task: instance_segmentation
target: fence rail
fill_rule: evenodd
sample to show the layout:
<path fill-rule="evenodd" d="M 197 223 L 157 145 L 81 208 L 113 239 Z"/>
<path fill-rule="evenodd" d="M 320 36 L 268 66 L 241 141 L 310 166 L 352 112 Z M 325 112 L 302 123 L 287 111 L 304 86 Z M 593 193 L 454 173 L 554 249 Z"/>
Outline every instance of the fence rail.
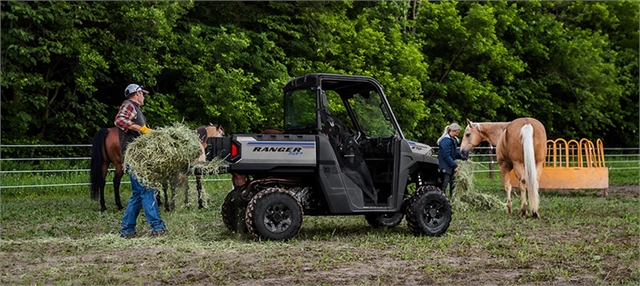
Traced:
<path fill-rule="evenodd" d="M 640 169 L 640 149 L 636 148 L 604 148 L 605 165 L 610 170 L 621 170 Z M 17 161 L 60 161 L 67 160 L 81 161 L 83 160 L 90 161 L 91 157 L 74 157 L 58 158 L 54 157 L 36 158 L 0 158 L 0 176 L 7 174 L 42 173 L 59 173 L 90 172 L 90 169 L 85 168 L 71 169 L 53 169 L 31 170 L 4 170 L 2 167 L 2 162 Z M 495 154 L 490 154 L 496 150 L 492 147 L 476 147 L 475 152 L 471 154 L 471 160 L 474 165 L 483 167 L 474 169 L 474 173 L 490 173 L 499 172 L 497 162 L 495 159 Z M 62 144 L 58 145 L 0 145 L 0 148 L 53 148 L 76 147 L 84 147 L 91 148 L 92 144 Z M 89 183 L 48 184 L 34 185 L 21 185 L 7 186 L 1 185 L 2 180 L 0 180 L 0 189 L 19 188 L 54 187 L 77 186 L 89 186 Z M 204 178 L 203 181 L 227 181 L 230 179 L 216 178 Z M 615 166 L 617 164 L 627 164 L 634 163 L 635 167 Z M 613 160 L 609 161 L 605 158 L 629 158 L 629 160 Z M 129 181 L 123 180 L 121 184 L 129 184 Z M 113 172 L 113 167 L 108 171 Z M 112 182 L 106 182 L 106 184 L 112 184 Z M 435 151 L 439 148 L 434 147 Z M 189 180 L 192 182 L 196 180 Z"/>

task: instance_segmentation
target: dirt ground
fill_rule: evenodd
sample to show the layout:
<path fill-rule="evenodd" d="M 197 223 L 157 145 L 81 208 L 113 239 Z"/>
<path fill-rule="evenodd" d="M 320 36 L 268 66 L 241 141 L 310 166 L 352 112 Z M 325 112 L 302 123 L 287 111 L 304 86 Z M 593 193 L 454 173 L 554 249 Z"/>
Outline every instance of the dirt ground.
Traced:
<path fill-rule="evenodd" d="M 605 196 L 609 197 L 632 198 L 640 198 L 640 185 L 628 185 L 626 186 L 609 186 L 609 188 L 604 190 L 590 190 L 592 191 L 586 190 L 559 190 L 558 192 L 562 194 L 570 194 L 574 192 L 579 192 L 582 196 L 585 192 L 587 193 L 592 192 L 595 196 L 600 197 Z"/>
<path fill-rule="evenodd" d="M 586 285 L 598 280 L 592 275 L 570 275 L 564 278 L 546 270 L 544 266 L 535 263 L 505 271 L 503 263 L 488 256 L 487 252 L 474 250 L 474 246 L 469 245 L 469 253 L 450 252 L 440 257 L 437 250 L 427 266 L 423 263 L 415 264 L 416 260 L 403 259 L 390 249 L 376 251 L 366 248 L 348 248 L 348 252 L 357 258 L 340 262 L 338 254 L 345 245 L 335 241 L 318 242 L 310 240 L 296 244 L 296 249 L 290 249 L 282 253 L 263 254 L 257 257 L 255 252 L 225 251 L 216 252 L 198 251 L 185 253 L 172 249 L 151 246 L 96 255 L 79 252 L 75 249 L 56 249 L 47 254 L 35 254 L 20 247 L 2 255 L 10 263 L 3 263 L 2 283 L 21 284 L 21 273 L 34 273 L 56 269 L 50 277 L 45 279 L 45 284 L 56 283 L 54 276 L 64 276 L 89 275 L 94 264 L 102 265 L 100 278 L 92 278 L 84 282 L 103 282 L 107 284 L 137 284 L 156 285 L 160 284 L 223 285 L 428 285 L 495 285 L 513 283 L 533 272 L 552 276 L 550 280 L 541 279 L 555 285 Z M 640 198 L 640 186 L 611 186 L 606 192 L 608 197 Z M 634 275 L 630 270 L 639 266 L 620 265 L 614 261 L 603 265 L 612 277 L 629 277 Z M 557 239 L 569 241 L 582 234 L 565 233 Z M 606 195 L 603 190 L 585 191 L 596 198 Z M 333 261 L 323 266 L 322 260 L 331 255 Z M 572 190 L 556 191 L 563 195 L 572 195 Z M 520 285 L 536 284 L 526 281 Z M 630 243 L 622 240 L 614 243 Z M 24 260 L 25 255 L 34 258 Z M 73 268 L 85 269 L 79 272 Z M 432 272 L 427 267 L 437 269 Z M 75 280 L 80 284 L 84 280 Z M 586 192 L 581 190 L 581 197 Z M 608 277 L 600 278 L 606 281 Z"/>

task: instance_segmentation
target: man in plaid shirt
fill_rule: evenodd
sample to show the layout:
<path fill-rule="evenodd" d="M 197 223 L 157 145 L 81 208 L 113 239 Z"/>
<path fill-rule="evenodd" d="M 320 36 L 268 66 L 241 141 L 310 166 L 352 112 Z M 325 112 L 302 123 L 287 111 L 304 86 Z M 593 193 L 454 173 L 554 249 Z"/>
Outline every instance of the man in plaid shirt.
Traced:
<path fill-rule="evenodd" d="M 132 195 L 124 214 L 120 234 L 124 238 L 132 238 L 136 236 L 135 230 L 137 218 L 141 209 L 144 209 L 146 219 L 152 227 L 151 236 L 163 236 L 166 232 L 166 227 L 160 216 L 157 202 L 155 196 L 156 190 L 152 188 L 145 188 L 130 171 L 129 173 L 132 189 Z M 143 87 L 136 84 L 130 84 L 125 90 L 125 96 L 127 99 L 123 102 L 115 119 L 114 123 L 119 129 L 121 151 L 123 162 L 125 151 L 131 141 L 142 134 L 150 133 L 152 130 L 146 126 L 146 119 L 141 111 L 140 107 L 144 105 L 145 95 L 149 93 Z"/>

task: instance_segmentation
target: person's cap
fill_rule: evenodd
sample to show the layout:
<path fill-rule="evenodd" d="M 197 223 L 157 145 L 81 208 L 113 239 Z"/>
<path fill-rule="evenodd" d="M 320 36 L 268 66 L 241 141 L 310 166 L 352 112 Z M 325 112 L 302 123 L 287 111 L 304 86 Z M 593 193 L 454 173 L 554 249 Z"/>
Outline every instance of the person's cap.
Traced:
<path fill-rule="evenodd" d="M 141 91 L 146 94 L 150 93 L 146 90 L 144 90 L 143 86 L 142 86 L 135 84 L 131 84 L 127 86 L 124 92 L 125 97 L 128 98 L 132 95 L 139 91 Z"/>

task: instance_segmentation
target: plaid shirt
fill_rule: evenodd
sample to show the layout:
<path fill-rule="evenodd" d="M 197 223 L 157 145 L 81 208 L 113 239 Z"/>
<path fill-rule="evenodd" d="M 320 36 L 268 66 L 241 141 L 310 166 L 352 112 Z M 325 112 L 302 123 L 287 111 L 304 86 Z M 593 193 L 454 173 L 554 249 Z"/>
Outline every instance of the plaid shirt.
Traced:
<path fill-rule="evenodd" d="M 123 130 L 127 130 L 134 124 L 135 124 L 133 120 L 137 117 L 136 107 L 135 109 L 134 105 L 135 103 L 127 99 L 121 106 L 117 114 L 114 122 L 115 126 Z"/>

